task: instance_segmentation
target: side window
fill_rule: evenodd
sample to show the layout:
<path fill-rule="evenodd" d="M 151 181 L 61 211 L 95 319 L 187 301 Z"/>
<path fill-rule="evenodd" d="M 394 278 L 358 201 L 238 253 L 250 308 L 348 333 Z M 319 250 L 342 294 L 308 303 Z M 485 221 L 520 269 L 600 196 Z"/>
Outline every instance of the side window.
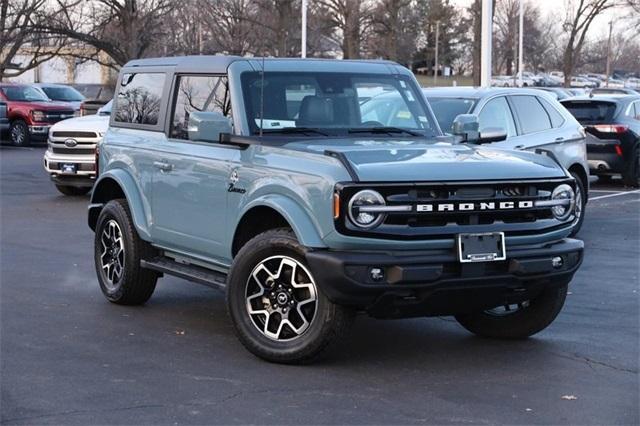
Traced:
<path fill-rule="evenodd" d="M 634 101 L 635 110 L 635 114 L 634 118 L 639 121 L 640 121 L 640 101 L 636 101 L 635 103 Z"/>
<path fill-rule="evenodd" d="M 565 121 L 563 117 L 550 102 L 545 99 L 539 96 L 538 99 L 543 106 L 551 120 L 552 126 L 553 128 L 557 128 L 561 126 Z"/>
<path fill-rule="evenodd" d="M 640 101 L 635 101 L 635 102 L 629 104 L 626 115 L 631 118 L 636 120 L 640 120 Z"/>
<path fill-rule="evenodd" d="M 510 96 L 519 117 L 522 128 L 522 133 L 527 134 L 550 129 L 552 127 L 549 116 L 535 96 L 525 95 L 520 95 L 516 96 Z"/>
<path fill-rule="evenodd" d="M 482 109 L 479 115 L 480 131 L 487 128 L 494 128 L 498 127 L 504 129 L 507 133 L 508 138 L 516 135 L 515 126 L 512 113 L 508 103 L 505 97 L 498 97 L 489 101 Z"/>
<path fill-rule="evenodd" d="M 226 76 L 183 75 L 179 76 L 176 84 L 177 90 L 175 98 L 175 105 L 173 109 L 173 115 L 170 138 L 189 140 L 188 130 L 190 114 L 194 112 L 218 112 L 226 117 L 231 118 L 231 110 L 230 95 L 228 85 L 228 80 Z"/>
<path fill-rule="evenodd" d="M 165 73 L 136 73 L 134 74 L 124 74 L 116 100 L 116 109 L 114 115 L 115 122 L 149 125 L 157 125 L 159 117 L 162 95 L 165 79 Z"/>

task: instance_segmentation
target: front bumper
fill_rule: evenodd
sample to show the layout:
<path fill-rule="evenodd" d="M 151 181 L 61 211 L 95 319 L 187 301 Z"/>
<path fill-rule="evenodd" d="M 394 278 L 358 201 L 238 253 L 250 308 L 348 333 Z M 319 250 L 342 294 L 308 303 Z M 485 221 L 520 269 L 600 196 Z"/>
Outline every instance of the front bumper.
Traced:
<path fill-rule="evenodd" d="M 42 125 L 36 124 L 38 125 L 33 125 L 29 126 L 29 132 L 32 137 L 41 137 L 46 138 L 49 132 L 49 130 L 51 126 L 47 125 Z"/>
<path fill-rule="evenodd" d="M 95 170 L 95 157 L 92 155 L 63 155 L 55 154 L 48 150 L 45 152 L 43 165 L 46 172 L 51 176 L 51 180 L 58 184 L 74 186 L 90 187 L 94 184 L 96 175 Z M 71 174 L 61 172 L 61 168 L 63 164 L 76 164 L 76 172 Z"/>
<path fill-rule="evenodd" d="M 332 302 L 365 310 L 373 316 L 383 318 L 396 318 L 420 316 L 450 315 L 492 308 L 504 304 L 516 303 L 531 299 L 548 286 L 565 284 L 570 281 L 583 259 L 583 242 L 579 240 L 565 239 L 553 243 L 523 246 L 507 246 L 507 260 L 496 262 L 461 264 L 452 249 L 414 251 L 382 252 L 365 252 L 321 250 L 309 251 L 306 256 L 310 269 L 323 291 Z M 371 276 L 371 268 L 380 268 L 383 272 L 383 278 L 375 282 Z M 560 267 L 552 266 L 552 258 L 558 256 L 564 260 Z"/>

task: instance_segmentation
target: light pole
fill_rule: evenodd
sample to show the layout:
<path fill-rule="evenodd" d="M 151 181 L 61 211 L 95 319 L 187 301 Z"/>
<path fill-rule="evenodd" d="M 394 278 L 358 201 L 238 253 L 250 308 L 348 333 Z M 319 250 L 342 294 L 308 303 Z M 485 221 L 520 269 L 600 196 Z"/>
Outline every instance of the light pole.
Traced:
<path fill-rule="evenodd" d="M 437 85 L 438 63 L 438 59 L 439 37 L 439 32 L 440 20 L 436 21 L 435 43 L 435 47 L 434 68 L 434 78 L 433 82 L 435 87 Z"/>
<path fill-rule="evenodd" d="M 612 35 L 612 31 L 613 21 L 609 21 L 609 34 L 607 48 L 606 72 L 605 87 L 609 87 L 609 78 L 611 70 L 610 71 L 611 65 L 611 49 Z"/>
<path fill-rule="evenodd" d="M 518 69 L 518 83 L 519 87 L 523 87 L 523 0 L 519 0 L 519 46 Z"/>
<path fill-rule="evenodd" d="M 301 24 L 301 57 L 306 59 L 307 49 L 307 6 L 308 0 L 302 0 L 301 11 L 302 15 Z"/>
<path fill-rule="evenodd" d="M 482 0 L 481 36 L 481 68 L 480 72 L 481 76 L 481 87 L 489 87 L 491 83 L 492 32 L 492 0 Z"/>

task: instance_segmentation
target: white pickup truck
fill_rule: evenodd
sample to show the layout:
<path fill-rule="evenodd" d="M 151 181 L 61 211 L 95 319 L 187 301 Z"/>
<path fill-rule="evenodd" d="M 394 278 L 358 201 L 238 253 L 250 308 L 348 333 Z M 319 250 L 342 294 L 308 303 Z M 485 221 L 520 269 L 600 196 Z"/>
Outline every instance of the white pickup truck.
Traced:
<path fill-rule="evenodd" d="M 95 181 L 96 173 L 96 149 L 109 125 L 109 118 L 111 111 L 111 101 L 98 110 L 98 114 L 64 120 L 52 126 L 48 136 L 48 148 L 44 156 L 44 167 L 59 191 L 65 195 L 83 195 L 90 191 Z"/>

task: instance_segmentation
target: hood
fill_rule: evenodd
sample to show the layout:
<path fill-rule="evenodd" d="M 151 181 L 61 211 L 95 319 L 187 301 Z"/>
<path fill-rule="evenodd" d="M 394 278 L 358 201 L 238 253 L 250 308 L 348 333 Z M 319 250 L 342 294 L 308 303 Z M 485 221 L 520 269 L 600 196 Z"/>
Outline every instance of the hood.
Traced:
<path fill-rule="evenodd" d="M 78 117 L 64 120 L 55 124 L 51 127 L 51 131 L 83 131 L 104 132 L 108 129 L 110 116 L 88 115 L 89 116 Z"/>
<path fill-rule="evenodd" d="M 341 139 L 315 140 L 286 144 L 290 148 L 320 153 L 330 150 L 343 153 L 351 165 L 361 181 L 372 182 L 376 181 L 405 182 L 428 181 L 498 180 L 566 177 L 564 170 L 549 157 L 522 151 L 514 151 L 484 146 L 437 141 L 430 143 L 428 141 L 366 139 Z"/>
<path fill-rule="evenodd" d="M 13 107 L 19 106 L 27 108 L 31 110 L 40 110 L 45 111 L 56 110 L 67 110 L 73 112 L 74 109 L 73 106 L 68 103 L 51 101 L 35 101 L 31 102 L 21 101 L 6 101 Z"/>

